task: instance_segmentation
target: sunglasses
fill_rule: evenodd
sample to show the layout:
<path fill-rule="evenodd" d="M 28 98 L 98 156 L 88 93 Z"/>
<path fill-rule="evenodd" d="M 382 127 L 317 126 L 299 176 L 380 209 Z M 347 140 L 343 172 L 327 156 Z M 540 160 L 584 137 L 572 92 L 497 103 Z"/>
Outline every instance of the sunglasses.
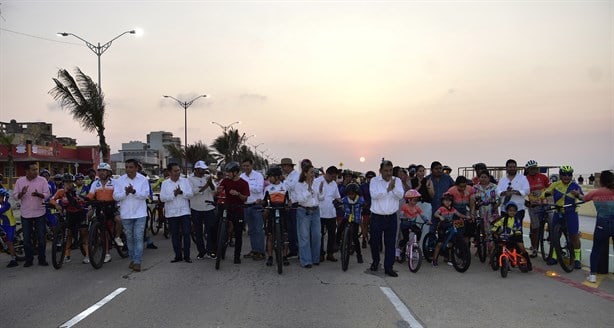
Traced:
<path fill-rule="evenodd" d="M 570 177 L 574 174 L 570 173 L 561 173 L 560 176 L 563 177 Z"/>

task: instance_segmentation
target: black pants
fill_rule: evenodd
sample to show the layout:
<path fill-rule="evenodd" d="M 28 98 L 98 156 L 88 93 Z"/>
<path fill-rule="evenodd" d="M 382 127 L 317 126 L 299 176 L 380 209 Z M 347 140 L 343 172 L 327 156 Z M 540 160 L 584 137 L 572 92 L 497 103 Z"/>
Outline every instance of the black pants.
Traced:
<path fill-rule="evenodd" d="M 330 255 L 334 254 L 335 246 L 335 240 L 336 222 L 336 218 L 320 218 L 321 222 L 321 235 L 322 233 L 321 242 L 321 255 L 325 255 L 325 250 Z M 326 248 L 324 242 L 324 236 L 325 230 L 327 235 L 327 243 Z"/>

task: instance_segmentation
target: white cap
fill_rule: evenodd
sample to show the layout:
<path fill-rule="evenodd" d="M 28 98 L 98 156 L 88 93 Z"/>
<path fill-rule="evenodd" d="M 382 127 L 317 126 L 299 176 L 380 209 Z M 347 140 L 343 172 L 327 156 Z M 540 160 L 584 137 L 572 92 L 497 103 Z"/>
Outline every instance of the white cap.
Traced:
<path fill-rule="evenodd" d="M 208 167 L 205 163 L 204 161 L 197 161 L 194 166 L 195 169 L 208 169 Z"/>

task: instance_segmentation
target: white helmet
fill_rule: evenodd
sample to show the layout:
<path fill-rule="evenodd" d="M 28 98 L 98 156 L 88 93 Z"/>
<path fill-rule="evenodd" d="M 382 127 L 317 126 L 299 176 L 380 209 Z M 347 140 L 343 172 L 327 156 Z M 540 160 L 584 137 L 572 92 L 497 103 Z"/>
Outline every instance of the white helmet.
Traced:
<path fill-rule="evenodd" d="M 101 162 L 98 166 L 97 170 L 106 170 L 110 172 L 112 172 L 111 166 L 107 163 Z"/>

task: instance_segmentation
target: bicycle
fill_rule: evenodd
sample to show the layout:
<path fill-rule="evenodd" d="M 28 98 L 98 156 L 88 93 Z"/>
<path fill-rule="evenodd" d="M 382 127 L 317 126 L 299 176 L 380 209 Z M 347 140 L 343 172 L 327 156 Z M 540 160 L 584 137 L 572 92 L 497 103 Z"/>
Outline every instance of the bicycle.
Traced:
<path fill-rule="evenodd" d="M 448 254 L 448 258 L 456 271 L 463 273 L 469 268 L 471 262 L 471 258 L 468 245 L 465 242 L 464 236 L 458 230 L 464 228 L 465 219 L 457 219 L 451 221 L 444 234 L 445 238 L 441 247 L 446 249 Z M 444 225 L 444 222 L 439 223 Z"/>
<path fill-rule="evenodd" d="M 51 254 L 52 264 L 55 269 L 60 269 L 64 262 L 65 258 L 65 254 L 67 243 L 69 236 L 75 236 L 75 234 L 77 238 L 75 241 L 73 237 L 72 245 L 78 245 L 81 251 L 82 255 L 86 255 L 85 248 L 86 246 L 84 245 L 78 232 L 74 233 L 72 232 L 64 215 L 59 212 L 58 218 L 58 222 L 53 232 L 53 237 L 51 249 Z"/>
<path fill-rule="evenodd" d="M 14 251 L 16 256 L 16 261 L 25 261 L 25 253 L 24 249 L 23 240 L 22 229 L 16 229 L 15 235 L 12 242 Z M 0 224 L 0 251 L 5 253 L 11 255 L 8 248 L 8 238 L 7 234 L 4 230 Z M 22 223 L 17 223 L 18 226 Z"/>
<path fill-rule="evenodd" d="M 116 244 L 114 240 L 115 236 L 115 221 L 112 217 L 107 219 L 105 213 L 104 207 L 109 211 L 115 212 L 115 202 L 91 201 L 85 204 L 87 206 L 91 205 L 94 209 L 94 214 L 89 229 L 89 256 L 91 265 L 96 269 L 102 268 L 107 248 L 115 247 L 120 257 L 124 258 L 128 257 L 128 251 L 127 246 L 120 246 Z M 120 236 L 124 245 L 127 245 L 125 234 L 122 232 Z"/>
<path fill-rule="evenodd" d="M 543 260 L 546 261 L 552 256 L 553 249 L 551 241 L 551 219 L 547 212 L 549 211 L 544 205 L 538 204 L 540 205 L 534 205 L 532 206 L 542 207 L 542 210 L 538 211 L 539 220 L 538 239 L 538 246 Z"/>
<path fill-rule="evenodd" d="M 412 220 L 410 227 L 410 236 L 409 240 L 406 245 L 405 257 L 406 257 L 409 270 L 414 273 L 415 273 L 420 269 L 422 261 L 422 252 L 419 245 L 419 241 L 421 237 L 422 230 L 425 224 L 429 225 L 432 223 L 425 221 L 421 222 L 421 223 L 416 220 Z"/>
<path fill-rule="evenodd" d="M 351 254 L 355 248 L 353 247 L 360 247 L 360 245 L 355 245 L 353 242 L 353 236 L 356 234 L 354 225 L 352 224 L 354 221 L 352 216 L 347 221 L 343 230 L 341 243 L 340 247 L 342 270 L 346 272 L 349 266 L 349 261 Z"/>
<path fill-rule="evenodd" d="M 262 209 L 272 210 L 274 214 L 273 219 L 273 227 L 272 231 L 273 241 L 273 246 L 277 268 L 278 274 L 282 274 L 283 270 L 283 258 L 285 253 L 287 253 L 287 233 L 282 233 L 282 224 L 281 209 L 287 206 L 287 200 L 288 198 L 287 192 L 283 203 L 272 203 L 270 195 L 267 191 L 264 198 L 266 206 Z"/>
<path fill-rule="evenodd" d="M 500 271 L 501 277 L 505 278 L 512 267 L 518 267 L 522 273 L 527 273 L 529 270 L 528 263 L 526 258 L 522 254 L 518 252 L 516 247 L 512 247 L 511 252 L 507 245 L 509 238 L 509 234 L 502 234 L 500 238 L 497 252 L 495 252 L 498 256 L 497 260 Z"/>
<path fill-rule="evenodd" d="M 224 202 L 223 198 L 219 197 L 218 200 L 218 214 L 221 209 L 222 213 L 218 227 L 216 247 L 215 269 L 219 271 L 221 260 L 225 260 L 225 255 L 229 240 L 228 231 L 228 221 L 227 217 L 228 211 L 227 207 Z"/>
<path fill-rule="evenodd" d="M 574 267 L 575 257 L 574 249 L 571 237 L 568 230 L 567 223 L 567 218 L 565 214 L 565 209 L 571 207 L 576 207 L 585 202 L 577 202 L 572 204 L 558 205 L 552 205 L 544 211 L 555 210 L 559 210 L 560 219 L 558 223 L 554 225 L 550 236 L 551 238 L 552 247 L 556 253 L 558 262 L 563 270 L 568 273 L 573 271 Z"/>
<path fill-rule="evenodd" d="M 165 217 L 164 212 L 164 203 L 160 201 L 160 195 L 158 194 L 153 195 L 158 199 L 152 202 L 155 204 L 153 209 L 148 207 L 147 212 L 148 210 L 148 215 L 151 219 L 150 224 L 150 230 L 153 235 L 157 235 L 162 228 L 163 230 L 163 234 L 166 239 L 170 238 L 169 237 L 170 231 L 168 224 L 168 222 Z"/>

